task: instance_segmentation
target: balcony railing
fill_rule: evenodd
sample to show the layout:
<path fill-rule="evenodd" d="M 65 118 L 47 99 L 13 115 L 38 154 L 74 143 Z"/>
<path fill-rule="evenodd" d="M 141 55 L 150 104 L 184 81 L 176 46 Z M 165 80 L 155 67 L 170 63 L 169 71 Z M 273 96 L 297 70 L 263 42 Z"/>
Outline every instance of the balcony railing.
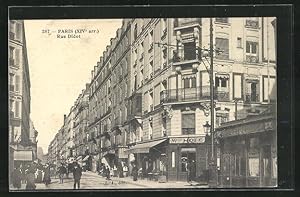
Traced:
<path fill-rule="evenodd" d="M 219 101 L 229 101 L 229 92 L 227 91 L 215 90 L 215 98 Z"/>
<path fill-rule="evenodd" d="M 182 134 L 184 135 L 188 135 L 195 134 L 195 128 L 182 128 Z"/>
<path fill-rule="evenodd" d="M 255 94 L 250 93 L 246 94 L 245 93 L 244 99 L 245 103 L 258 103 L 259 101 L 259 94 Z"/>
<path fill-rule="evenodd" d="M 197 52 L 199 51 L 198 50 L 195 46 L 195 48 L 191 47 L 192 48 L 182 49 L 174 50 L 173 55 L 173 62 L 181 62 L 193 60 L 198 60 L 199 58 L 198 54 L 201 54 Z"/>
<path fill-rule="evenodd" d="M 258 56 L 256 55 L 246 55 L 246 62 L 255 63 L 259 62 L 258 61 Z"/>
<path fill-rule="evenodd" d="M 259 28 L 259 24 L 258 20 L 246 20 L 246 27 L 255 28 L 253 29 L 258 29 Z"/>
<path fill-rule="evenodd" d="M 228 23 L 228 18 L 223 17 L 221 18 L 216 18 L 215 21 L 219 23 Z"/>
<path fill-rule="evenodd" d="M 188 26 L 192 25 L 197 24 L 201 25 L 201 18 L 177 18 L 179 19 L 175 19 L 174 24 L 175 29 L 177 27 Z"/>
<path fill-rule="evenodd" d="M 160 99 L 161 103 L 175 102 L 192 101 L 201 100 L 205 100 L 210 99 L 210 87 L 208 86 L 202 86 L 204 87 L 187 88 L 173 89 L 165 90 L 160 93 Z"/>

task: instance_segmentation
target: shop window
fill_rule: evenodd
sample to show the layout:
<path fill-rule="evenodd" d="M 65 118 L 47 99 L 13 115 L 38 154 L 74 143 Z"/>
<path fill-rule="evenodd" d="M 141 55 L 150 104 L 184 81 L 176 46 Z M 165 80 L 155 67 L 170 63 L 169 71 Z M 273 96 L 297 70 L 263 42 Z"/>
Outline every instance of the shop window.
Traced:
<path fill-rule="evenodd" d="M 272 178 L 277 178 L 277 157 L 273 157 L 272 162 Z"/>
<path fill-rule="evenodd" d="M 192 113 L 188 114 L 182 114 L 182 134 L 184 135 L 195 134 L 195 113 Z"/>
<path fill-rule="evenodd" d="M 259 175 L 259 158 L 257 157 L 253 157 L 255 158 L 249 158 L 249 176 L 252 177 L 258 177 Z"/>

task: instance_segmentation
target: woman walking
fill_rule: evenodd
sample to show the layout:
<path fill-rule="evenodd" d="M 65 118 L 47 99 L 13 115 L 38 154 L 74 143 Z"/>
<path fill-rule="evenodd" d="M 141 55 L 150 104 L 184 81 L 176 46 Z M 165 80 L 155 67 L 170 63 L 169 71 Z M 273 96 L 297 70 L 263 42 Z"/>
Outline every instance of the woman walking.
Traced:
<path fill-rule="evenodd" d="M 47 163 L 44 170 L 44 176 L 43 181 L 46 186 L 51 183 L 50 172 L 50 167 Z"/>

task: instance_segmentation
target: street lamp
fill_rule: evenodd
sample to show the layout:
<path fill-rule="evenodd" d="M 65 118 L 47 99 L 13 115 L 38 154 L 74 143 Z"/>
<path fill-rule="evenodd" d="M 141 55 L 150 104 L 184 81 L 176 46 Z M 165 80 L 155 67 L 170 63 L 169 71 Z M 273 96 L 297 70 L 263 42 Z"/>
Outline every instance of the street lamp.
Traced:
<path fill-rule="evenodd" d="M 210 134 L 210 130 L 211 126 L 207 120 L 205 125 L 203 125 L 204 129 L 204 131 L 206 134 L 206 136 L 209 136 Z"/>

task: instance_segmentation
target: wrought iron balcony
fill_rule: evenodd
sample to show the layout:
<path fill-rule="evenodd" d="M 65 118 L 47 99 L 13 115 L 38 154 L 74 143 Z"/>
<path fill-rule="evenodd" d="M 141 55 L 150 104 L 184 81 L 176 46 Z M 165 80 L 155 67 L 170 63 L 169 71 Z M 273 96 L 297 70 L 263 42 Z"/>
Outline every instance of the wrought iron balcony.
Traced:
<path fill-rule="evenodd" d="M 215 21 L 219 23 L 228 23 L 228 18 L 224 17 L 220 18 L 221 17 L 215 19 Z"/>
<path fill-rule="evenodd" d="M 201 86 L 203 87 L 187 88 L 173 89 L 165 90 L 160 93 L 160 99 L 161 103 L 179 102 L 190 101 L 202 100 L 206 100 L 210 99 L 210 87 L 208 86 Z"/>
<path fill-rule="evenodd" d="M 250 19 L 246 20 L 246 25 L 244 26 L 256 29 L 260 28 L 259 27 L 259 21 L 257 20 L 248 20 Z"/>
<path fill-rule="evenodd" d="M 174 26 L 175 28 L 180 27 L 188 26 L 198 24 L 196 25 L 201 25 L 201 18 L 177 18 L 179 19 L 175 19 L 174 24 Z"/>
<path fill-rule="evenodd" d="M 256 55 L 246 55 L 246 62 L 253 63 L 257 63 L 258 61 L 258 56 Z"/>
<path fill-rule="evenodd" d="M 191 48 L 182 49 L 174 50 L 173 53 L 173 61 L 175 64 L 181 62 L 185 62 L 195 60 L 199 60 L 200 58 L 199 53 L 200 55 L 201 51 L 195 47 L 191 47 Z"/>
<path fill-rule="evenodd" d="M 190 135 L 195 134 L 195 128 L 182 128 L 182 134 L 185 135 Z"/>
<path fill-rule="evenodd" d="M 249 93 L 247 94 L 245 94 L 244 97 L 244 102 L 247 103 L 258 103 L 259 101 L 259 94 L 255 94 Z"/>
<path fill-rule="evenodd" d="M 215 99 L 217 99 L 219 101 L 229 101 L 229 91 L 220 90 L 216 89 L 215 92 Z"/>

